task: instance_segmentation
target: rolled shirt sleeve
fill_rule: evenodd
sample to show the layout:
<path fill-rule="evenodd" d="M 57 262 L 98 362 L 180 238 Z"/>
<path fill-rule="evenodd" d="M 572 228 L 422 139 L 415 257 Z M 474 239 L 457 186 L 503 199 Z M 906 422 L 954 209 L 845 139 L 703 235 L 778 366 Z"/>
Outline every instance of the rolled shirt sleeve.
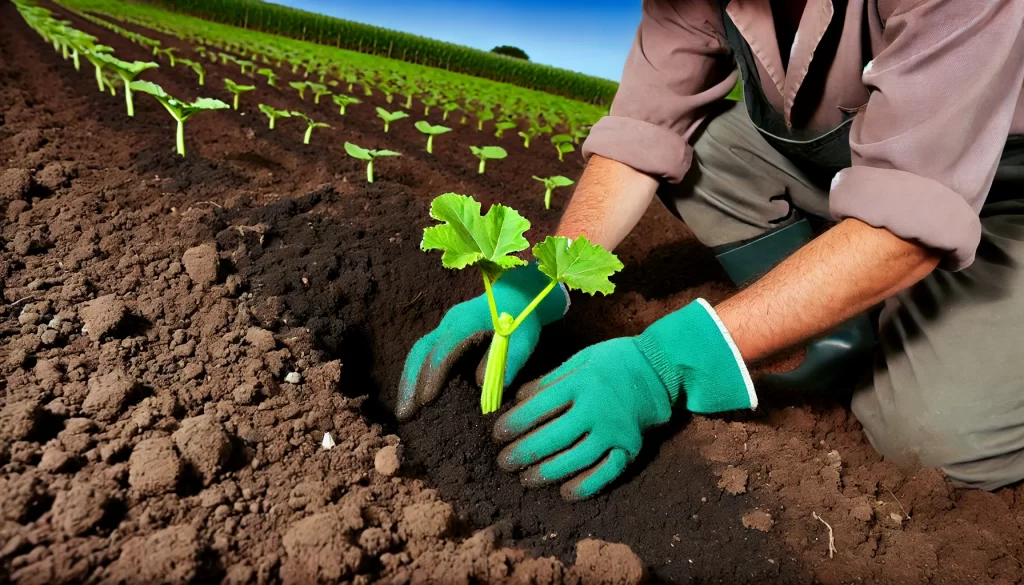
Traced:
<path fill-rule="evenodd" d="M 960 271 L 972 263 L 981 237 L 980 211 L 992 182 L 1024 82 L 1024 0 L 949 1 L 945 0 L 877 1 L 885 23 L 880 50 L 864 70 L 862 80 L 871 92 L 867 106 L 857 114 L 851 129 L 852 167 L 839 172 L 833 181 L 830 196 L 831 213 L 835 219 L 856 218 L 875 227 L 884 228 L 903 239 L 946 253 L 942 267 Z"/>
<path fill-rule="evenodd" d="M 725 97 L 736 83 L 738 74 L 734 69 L 722 26 L 719 2 L 707 0 L 673 2 L 669 0 L 643 0 L 642 19 L 626 62 L 620 85 L 609 114 L 595 124 L 583 146 L 583 156 L 588 159 L 594 154 L 620 162 L 654 177 L 673 183 L 681 181 L 689 167 L 693 151 L 688 141 L 706 115 L 704 110 L 707 105 Z"/>

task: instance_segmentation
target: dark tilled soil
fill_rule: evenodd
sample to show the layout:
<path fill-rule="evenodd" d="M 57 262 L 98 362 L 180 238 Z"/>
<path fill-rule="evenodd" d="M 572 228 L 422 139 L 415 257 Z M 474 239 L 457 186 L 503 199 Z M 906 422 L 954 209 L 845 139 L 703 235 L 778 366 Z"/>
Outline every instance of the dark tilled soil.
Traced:
<path fill-rule="evenodd" d="M 513 205 L 534 222 L 533 240 L 553 229 L 567 192 L 545 213 L 533 174 L 580 175 L 578 157 L 561 164 L 540 144 L 526 152 L 512 134 L 501 141 L 467 126 L 439 138 L 431 158 L 409 119 L 383 134 L 371 107 L 386 104 L 378 95 L 340 119 L 332 106 L 300 101 L 294 91 L 265 88 L 243 96 L 243 112 L 200 115 L 186 124 L 187 159 L 173 156 L 173 121 L 149 96 L 136 96 L 136 119 L 126 118 L 122 98 L 97 93 L 88 63 L 80 74 L 26 27 L 7 3 L 0 5 L 0 203 L 6 208 L 0 266 L 4 302 L 0 338 L 0 582 L 34 583 L 501 582 L 634 582 L 642 574 L 633 553 L 586 538 L 627 544 L 657 580 L 703 583 L 1022 583 L 1024 489 L 1005 489 L 995 494 L 952 490 L 939 472 L 901 472 L 873 452 L 839 397 L 797 398 L 763 392 L 763 410 L 715 418 L 679 416 L 647 439 L 641 458 L 611 492 L 579 505 L 564 504 L 553 489 L 528 491 L 492 465 L 491 417 L 480 417 L 472 371 L 480 352 L 461 363 L 440 399 L 407 425 L 395 425 L 388 411 L 406 350 L 455 302 L 478 294 L 476 277 L 442 270 L 438 257 L 417 250 L 430 198 L 450 190 Z M 548 327 L 523 380 L 542 374 L 582 347 L 610 337 L 637 333 L 659 316 L 701 295 L 715 302 L 731 292 L 709 254 L 664 209 L 654 208 L 618 252 L 626 265 L 614 297 L 576 298 L 567 319 Z M 163 67 L 146 76 L 176 95 L 228 97 L 220 78 L 242 79 L 234 68 L 208 64 L 207 88 L 196 88 L 192 72 Z M 271 133 L 256 106 L 259 101 L 319 115 L 335 128 L 315 130 L 312 145 L 301 145 L 302 128 L 285 120 Z M 365 185 L 362 164 L 343 155 L 344 140 L 405 153 L 378 165 L 378 183 Z M 511 153 L 479 177 L 467 145 L 496 143 Z M 129 58 L 148 59 L 147 52 L 73 16 L 70 20 Z M 395 477 L 386 463 L 397 445 L 404 459 Z M 328 452 L 319 447 L 325 431 L 338 443 Z M 301 384 L 284 383 L 288 372 L 301 372 Z"/>

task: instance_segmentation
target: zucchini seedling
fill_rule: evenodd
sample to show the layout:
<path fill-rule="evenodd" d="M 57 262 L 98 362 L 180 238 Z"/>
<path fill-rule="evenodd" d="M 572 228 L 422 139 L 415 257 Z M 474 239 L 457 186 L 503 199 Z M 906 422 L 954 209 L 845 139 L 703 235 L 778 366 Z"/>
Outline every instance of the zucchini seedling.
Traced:
<path fill-rule="evenodd" d="M 250 85 L 241 85 L 237 84 L 228 78 L 224 79 L 225 88 L 233 94 L 233 109 L 238 111 L 239 103 L 239 95 L 242 93 L 254 90 L 256 86 Z"/>
<path fill-rule="evenodd" d="M 336 94 L 331 97 L 335 105 L 339 106 L 339 114 L 343 116 L 345 115 L 347 106 L 361 103 L 360 99 L 344 94 Z"/>
<path fill-rule="evenodd" d="M 350 142 L 345 142 L 344 147 L 347 153 L 354 158 L 361 160 L 367 161 L 367 170 L 366 174 L 368 183 L 374 183 L 373 163 L 376 158 L 380 157 L 401 156 L 401 153 L 389 150 L 377 150 L 365 149 Z"/>
<path fill-rule="evenodd" d="M 169 63 L 172 68 L 175 67 L 178 60 L 175 55 L 179 48 L 175 47 L 160 48 L 154 47 L 154 52 L 153 54 L 159 58 L 160 55 L 164 55 L 169 59 Z"/>
<path fill-rule="evenodd" d="M 490 108 L 484 108 L 476 112 L 477 123 L 477 127 L 478 131 L 483 131 L 483 126 L 486 121 L 494 119 L 495 116 L 493 112 Z"/>
<path fill-rule="evenodd" d="M 573 137 L 568 134 L 559 134 L 551 137 L 551 142 L 554 146 L 558 154 L 558 158 L 560 162 L 564 162 L 564 154 L 575 151 L 575 147 L 573 143 Z"/>
<path fill-rule="evenodd" d="M 500 205 L 492 205 L 486 215 L 481 215 L 481 204 L 471 197 L 448 192 L 432 200 L 430 216 L 443 224 L 425 228 L 421 246 L 422 251 L 443 250 L 441 261 L 446 268 L 459 270 L 476 264 L 481 270 L 494 331 L 488 354 L 480 403 L 483 415 L 495 412 L 501 404 L 510 337 L 524 320 L 560 282 L 571 290 L 580 290 L 588 294 L 612 294 L 615 285 L 608 278 L 624 266 L 615 255 L 599 246 L 592 244 L 583 236 L 573 239 L 550 236 L 532 248 L 538 269 L 551 279 L 550 283 L 516 317 L 498 307 L 491 287 L 505 271 L 528 263 L 514 254 L 530 246 L 524 235 L 531 223 L 512 208 Z"/>
<path fill-rule="evenodd" d="M 106 53 L 94 53 L 94 56 L 115 72 L 123 81 L 125 89 L 125 96 L 128 115 L 134 118 L 134 108 L 131 88 L 131 84 L 134 79 L 145 70 L 157 68 L 159 67 L 158 63 L 137 61 L 131 62 L 123 61 Z"/>
<path fill-rule="evenodd" d="M 178 62 L 190 67 L 198 76 L 198 83 L 201 87 L 205 85 L 205 78 L 206 72 L 205 68 L 201 63 L 184 58 L 179 58 Z"/>
<path fill-rule="evenodd" d="M 403 111 L 389 112 L 381 107 L 377 107 L 376 110 L 378 115 L 384 122 L 384 131 L 385 133 L 389 132 L 390 123 L 409 117 L 408 113 Z"/>
<path fill-rule="evenodd" d="M 314 93 L 314 104 L 320 104 L 320 98 L 325 95 L 329 95 L 332 93 L 326 85 L 318 83 L 308 82 L 308 86 Z"/>
<path fill-rule="evenodd" d="M 486 161 L 490 159 L 500 160 L 507 157 L 507 152 L 502 147 L 496 146 L 486 146 L 484 147 L 470 146 L 471 152 L 480 160 L 478 168 L 478 174 L 484 174 Z"/>
<path fill-rule="evenodd" d="M 276 118 L 287 118 L 292 116 L 291 111 L 279 110 L 265 104 L 259 104 L 258 106 L 259 110 L 265 114 L 269 119 L 269 129 L 274 131 L 275 125 Z"/>
<path fill-rule="evenodd" d="M 451 131 L 451 128 L 439 125 L 435 126 L 424 120 L 415 122 L 416 129 L 428 136 L 426 148 L 427 153 L 432 155 L 432 146 L 434 136 L 446 133 Z"/>
<path fill-rule="evenodd" d="M 275 71 L 269 68 L 261 68 L 256 71 L 257 74 L 265 76 L 268 85 L 276 87 L 276 83 L 277 75 Z"/>
<path fill-rule="evenodd" d="M 160 102 L 174 118 L 177 122 L 176 137 L 176 146 L 178 154 L 184 158 L 185 154 L 183 127 L 185 121 L 197 113 L 203 111 L 227 109 L 231 106 L 217 99 L 209 98 L 200 98 L 191 103 L 186 103 L 176 99 L 166 93 L 160 86 L 150 82 L 142 81 L 133 81 L 127 86 L 134 90 L 150 94 Z"/>
<path fill-rule="evenodd" d="M 304 134 L 303 143 L 308 144 L 310 143 L 311 135 L 314 128 L 330 128 L 329 124 L 320 122 L 316 122 L 302 112 L 295 111 L 291 111 L 291 116 L 302 118 L 307 124 L 307 128 Z"/>
<path fill-rule="evenodd" d="M 95 45 L 83 53 L 87 60 L 94 66 L 97 85 L 100 92 L 104 92 L 104 70 L 107 66 L 107 62 L 97 57 L 97 55 L 111 53 L 113 52 L 113 48 L 106 45 Z"/>
<path fill-rule="evenodd" d="M 462 108 L 457 102 L 446 102 L 442 107 L 442 121 L 446 121 L 451 113 Z"/>
<path fill-rule="evenodd" d="M 299 93 L 300 99 L 305 100 L 305 92 L 308 86 L 308 82 L 304 81 L 301 82 L 295 81 L 293 82 L 289 82 L 289 86 L 296 90 Z"/>
<path fill-rule="evenodd" d="M 503 137 L 505 130 L 515 129 L 518 125 L 517 123 L 509 121 L 503 121 L 495 124 L 496 131 L 494 136 L 499 139 Z"/>
<path fill-rule="evenodd" d="M 544 201 L 545 209 L 550 209 L 550 204 L 552 193 L 555 188 L 574 185 L 574 181 L 566 177 L 558 175 L 546 178 L 542 178 L 534 175 L 532 178 L 543 183 L 545 187 Z"/>

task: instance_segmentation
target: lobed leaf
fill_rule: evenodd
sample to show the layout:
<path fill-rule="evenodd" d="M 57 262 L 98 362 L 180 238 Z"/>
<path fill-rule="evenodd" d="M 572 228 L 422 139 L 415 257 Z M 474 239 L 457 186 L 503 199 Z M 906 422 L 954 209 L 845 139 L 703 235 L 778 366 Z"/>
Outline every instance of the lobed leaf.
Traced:
<path fill-rule="evenodd" d="M 608 278 L 613 274 L 621 270 L 623 265 L 616 256 L 599 245 L 591 244 L 586 237 L 581 236 L 570 242 L 569 238 L 548 236 L 545 240 L 534 246 L 532 250 L 533 254 L 538 260 L 538 269 L 552 279 L 563 283 L 570 289 L 579 290 L 592 295 L 599 292 L 606 295 L 614 292 L 614 285 Z"/>
<path fill-rule="evenodd" d="M 471 197 L 453 193 L 447 193 L 434 199 L 431 205 L 430 216 L 444 224 L 425 228 L 421 250 L 443 250 L 442 263 L 446 268 L 461 269 L 477 263 L 490 278 L 495 278 L 506 270 L 516 266 L 525 265 L 526 261 L 512 254 L 526 249 L 530 245 L 523 234 L 529 229 L 531 223 L 513 209 L 502 205 L 492 205 L 486 215 L 481 216 L 481 204 Z"/>

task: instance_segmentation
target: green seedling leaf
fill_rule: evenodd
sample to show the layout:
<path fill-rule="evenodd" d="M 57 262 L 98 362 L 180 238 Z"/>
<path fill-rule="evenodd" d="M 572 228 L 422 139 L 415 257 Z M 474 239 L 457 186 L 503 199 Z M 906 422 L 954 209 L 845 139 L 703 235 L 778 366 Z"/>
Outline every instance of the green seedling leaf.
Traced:
<path fill-rule="evenodd" d="M 149 94 L 156 98 L 175 119 L 177 123 L 176 142 L 177 151 L 180 156 L 185 156 L 183 128 L 184 122 L 200 111 L 205 111 L 223 109 L 229 109 L 229 105 L 219 100 L 211 98 L 200 98 L 190 103 L 180 101 L 167 94 L 160 86 L 150 82 L 142 81 L 133 81 L 127 86 L 134 90 Z"/>
<path fill-rule="evenodd" d="M 374 160 L 369 151 L 350 142 L 345 142 L 344 147 L 347 153 L 354 158 L 361 160 L 370 161 Z"/>
<path fill-rule="evenodd" d="M 242 93 L 255 90 L 255 86 L 251 85 L 241 85 L 237 84 L 228 78 L 224 79 L 225 88 L 233 94 L 233 109 L 238 111 L 239 103 L 239 95 Z M 261 109 L 262 111 L 262 104 Z"/>
<path fill-rule="evenodd" d="M 289 82 L 289 86 L 296 90 L 300 94 L 300 99 L 304 99 L 305 92 L 308 86 L 308 82 L 304 81 L 300 82 Z"/>
<path fill-rule="evenodd" d="M 159 64 L 151 62 L 145 62 L 139 61 L 129 62 L 123 61 L 104 52 L 94 54 L 95 58 L 102 62 L 121 77 L 125 87 L 125 93 L 128 115 L 134 118 L 134 107 L 132 97 L 132 91 L 130 85 L 135 78 L 144 71 L 150 69 L 158 68 Z"/>
<path fill-rule="evenodd" d="M 354 158 L 367 161 L 367 179 L 368 183 L 374 183 L 373 164 L 374 160 L 379 157 L 384 157 L 401 156 L 401 153 L 390 150 L 375 150 L 365 149 L 350 142 L 345 142 L 344 147 L 347 153 Z"/>
<path fill-rule="evenodd" d="M 277 118 L 287 118 L 292 116 L 291 112 L 283 110 L 278 110 L 265 104 L 259 104 L 258 106 L 259 110 L 265 114 L 269 119 L 269 129 L 272 130 L 275 128 L 275 122 Z"/>
<path fill-rule="evenodd" d="M 97 85 L 100 92 L 104 91 L 104 83 L 103 74 L 107 64 L 104 60 L 98 58 L 97 55 L 111 53 L 113 52 L 113 48 L 105 45 L 95 45 L 84 52 L 85 58 L 94 66 Z"/>
<path fill-rule="evenodd" d="M 550 203 L 552 192 L 555 188 L 573 185 L 575 181 L 563 176 L 554 176 L 546 178 L 542 178 L 534 175 L 532 178 L 543 183 L 546 189 L 544 197 L 545 209 L 550 209 Z"/>
<path fill-rule="evenodd" d="M 510 121 L 504 122 L 498 122 L 495 126 L 496 130 L 495 135 L 496 138 L 502 138 L 505 130 L 508 130 L 516 128 L 518 124 Z"/>
<path fill-rule="evenodd" d="M 277 75 L 275 71 L 269 68 L 261 68 L 256 71 L 256 73 L 265 77 L 268 85 L 276 87 L 276 83 Z"/>
<path fill-rule="evenodd" d="M 360 99 L 344 94 L 336 94 L 332 96 L 332 100 L 340 109 L 339 114 L 343 116 L 346 114 L 346 108 L 350 105 L 362 103 Z"/>
<path fill-rule="evenodd" d="M 205 78 L 206 72 L 205 68 L 201 63 L 180 57 L 177 61 L 191 68 L 198 76 L 198 82 L 200 86 L 205 86 Z"/>
<path fill-rule="evenodd" d="M 433 199 L 429 215 L 444 224 L 425 228 L 421 250 L 443 250 L 442 263 L 446 268 L 461 269 L 476 263 L 493 282 L 504 271 L 517 266 L 525 265 L 526 261 L 512 254 L 526 249 L 530 245 L 523 234 L 530 228 L 530 222 L 513 209 L 502 205 L 492 205 L 486 215 L 481 215 L 481 204 L 470 196 L 448 193 Z"/>
<path fill-rule="evenodd" d="M 428 137 L 426 149 L 429 154 L 432 154 L 432 148 L 434 136 L 446 133 L 451 131 L 451 128 L 439 125 L 435 126 L 426 121 L 422 120 L 416 122 L 415 125 L 416 129 L 429 136 Z"/>
<path fill-rule="evenodd" d="M 389 112 L 381 107 L 377 107 L 376 110 L 378 115 L 384 122 L 384 132 L 386 133 L 389 131 L 390 123 L 399 120 L 409 117 L 408 113 L 403 111 Z"/>
<path fill-rule="evenodd" d="M 329 88 L 325 85 L 318 83 L 307 82 L 308 86 L 314 93 L 314 103 L 319 105 L 320 97 L 324 95 L 329 95 L 332 93 Z"/>
<path fill-rule="evenodd" d="M 616 256 L 599 245 L 591 244 L 586 237 L 580 236 L 570 242 L 569 238 L 548 236 L 545 240 L 534 246 L 532 250 L 533 254 L 538 260 L 538 269 L 554 281 L 563 283 L 569 288 L 593 295 L 599 293 L 606 295 L 611 294 L 615 287 L 608 277 L 622 269 L 623 265 Z"/>
<path fill-rule="evenodd" d="M 488 146 L 482 147 L 470 146 L 471 151 L 480 161 L 478 168 L 478 174 L 484 174 L 486 161 L 490 159 L 503 159 L 507 157 L 507 152 L 502 147 L 496 146 Z"/>
<path fill-rule="evenodd" d="M 172 68 L 176 66 L 177 60 L 175 54 L 179 49 L 176 47 L 168 47 L 166 48 L 154 48 L 154 56 L 158 56 L 163 55 L 169 59 L 169 63 Z"/>
<path fill-rule="evenodd" d="M 478 121 L 477 128 L 478 126 L 478 131 L 482 131 L 484 123 L 489 120 L 494 119 L 495 116 L 493 112 L 490 108 L 486 108 L 477 112 L 476 115 Z"/>
<path fill-rule="evenodd" d="M 446 121 L 450 113 L 457 110 L 461 109 L 461 107 L 458 103 L 454 102 L 448 102 L 443 105 L 442 108 L 443 113 L 442 117 L 442 121 Z"/>

